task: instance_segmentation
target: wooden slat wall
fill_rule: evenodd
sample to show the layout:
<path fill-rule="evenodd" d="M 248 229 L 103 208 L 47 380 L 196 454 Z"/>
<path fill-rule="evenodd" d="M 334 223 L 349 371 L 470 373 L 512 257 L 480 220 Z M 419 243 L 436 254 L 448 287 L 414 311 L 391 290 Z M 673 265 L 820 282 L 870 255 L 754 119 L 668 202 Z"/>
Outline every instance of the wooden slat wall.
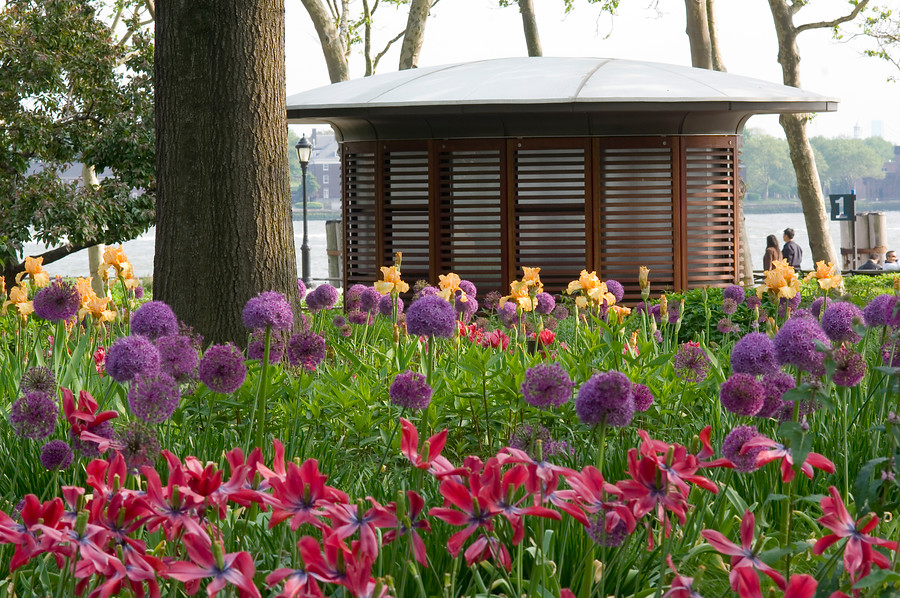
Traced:
<path fill-rule="evenodd" d="M 735 151 L 734 138 L 728 137 L 683 138 L 681 154 L 683 158 L 687 248 L 684 262 L 687 274 L 687 288 L 697 288 L 705 285 L 720 286 L 732 283 L 737 279 L 737 236 L 735 210 Z"/>
<path fill-rule="evenodd" d="M 358 283 L 371 284 L 378 272 L 377 239 L 381 234 L 376 222 L 376 148 L 374 143 L 345 144 L 342 155 L 344 241 L 344 286 Z"/>
<path fill-rule="evenodd" d="M 588 173 L 590 141 L 583 139 L 563 140 L 531 140 L 511 141 L 513 160 L 513 193 L 515 278 L 522 277 L 522 267 L 541 267 L 540 275 L 546 290 L 552 293 L 561 292 L 587 265 L 586 240 L 591 236 L 586 221 L 586 198 L 590 197 Z"/>
<path fill-rule="evenodd" d="M 393 263 L 395 251 L 403 252 L 402 269 L 403 277 L 411 285 L 419 279 L 430 280 L 429 195 L 429 161 L 428 148 L 426 142 L 415 142 L 405 146 L 395 143 L 383 148 L 384 214 L 383 234 L 385 238 L 383 264 L 388 265 Z"/>

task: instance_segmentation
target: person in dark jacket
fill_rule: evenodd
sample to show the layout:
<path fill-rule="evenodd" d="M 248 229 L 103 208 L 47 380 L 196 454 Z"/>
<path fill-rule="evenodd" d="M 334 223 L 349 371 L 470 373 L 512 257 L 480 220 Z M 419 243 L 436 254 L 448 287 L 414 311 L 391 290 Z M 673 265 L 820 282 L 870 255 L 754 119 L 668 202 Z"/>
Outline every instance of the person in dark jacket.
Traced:
<path fill-rule="evenodd" d="M 859 266 L 857 270 L 882 270 L 882 266 L 878 263 L 879 255 L 874 253 L 870 253 L 868 257 L 869 257 L 868 261 Z"/>
<path fill-rule="evenodd" d="M 802 248 L 795 242 L 793 240 L 795 233 L 792 228 L 786 228 L 783 232 L 783 238 L 785 243 L 782 249 L 782 255 L 789 265 L 796 269 L 800 268 L 802 260 Z"/>
<path fill-rule="evenodd" d="M 763 270 L 766 271 L 771 270 L 773 261 L 782 260 L 782 254 L 778 247 L 777 237 L 773 234 L 769 234 L 766 239 L 767 244 L 763 264 Z"/>

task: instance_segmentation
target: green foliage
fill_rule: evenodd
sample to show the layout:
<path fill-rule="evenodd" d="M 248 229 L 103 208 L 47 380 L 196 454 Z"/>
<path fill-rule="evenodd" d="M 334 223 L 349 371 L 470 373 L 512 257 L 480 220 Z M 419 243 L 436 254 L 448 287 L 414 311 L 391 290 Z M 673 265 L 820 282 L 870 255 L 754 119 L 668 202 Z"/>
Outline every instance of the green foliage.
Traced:
<path fill-rule="evenodd" d="M 870 142 L 862 139 L 812 137 L 810 143 L 822 158 L 817 157 L 818 172 L 828 193 L 845 193 L 854 188 L 857 180 L 864 177 L 872 177 L 883 178 L 882 169 L 884 162 L 892 158 L 893 152 L 885 152 L 885 142 L 880 143 L 874 139 Z"/>

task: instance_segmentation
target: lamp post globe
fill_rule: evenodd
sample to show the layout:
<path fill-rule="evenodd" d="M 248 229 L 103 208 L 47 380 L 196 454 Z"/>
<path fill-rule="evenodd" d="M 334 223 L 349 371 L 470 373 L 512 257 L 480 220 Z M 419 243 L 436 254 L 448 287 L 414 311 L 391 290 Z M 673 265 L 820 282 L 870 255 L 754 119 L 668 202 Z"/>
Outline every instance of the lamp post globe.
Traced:
<path fill-rule="evenodd" d="M 302 173 L 302 202 L 303 210 L 302 214 L 303 222 L 303 235 L 301 247 L 301 278 L 305 286 L 309 287 L 310 281 L 310 265 L 308 231 L 307 200 L 307 169 L 312 150 L 312 145 L 303 134 L 295 147 L 300 164 Z"/>

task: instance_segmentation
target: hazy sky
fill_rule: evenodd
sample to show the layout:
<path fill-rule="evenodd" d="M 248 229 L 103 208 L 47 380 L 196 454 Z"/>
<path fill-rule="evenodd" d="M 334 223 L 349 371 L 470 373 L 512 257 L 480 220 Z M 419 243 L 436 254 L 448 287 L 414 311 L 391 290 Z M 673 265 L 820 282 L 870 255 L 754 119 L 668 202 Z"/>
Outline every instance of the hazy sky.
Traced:
<path fill-rule="evenodd" d="M 575 0 L 576 10 L 565 16 L 562 0 L 534 0 L 544 56 L 587 56 L 621 58 L 690 65 L 689 45 L 685 33 L 684 0 L 622 0 L 618 15 L 613 18 L 585 0 Z M 835 42 L 829 30 L 814 30 L 800 35 L 802 86 L 808 90 L 840 99 L 838 112 L 819 114 L 810 124 L 809 135 L 854 136 L 854 125 L 859 125 L 863 137 L 878 133 L 900 145 L 900 83 L 887 82 L 893 74 L 900 78 L 900 71 L 885 61 L 862 56 L 863 42 L 849 37 Z M 516 7 L 500 8 L 497 0 L 440 0 L 429 18 L 419 67 L 483 59 L 526 55 L 520 16 Z M 766 0 L 717 0 L 717 12 L 720 42 L 724 61 L 729 72 L 781 83 L 781 70 L 776 61 L 777 45 L 771 16 Z M 286 1 L 287 41 L 287 95 L 329 84 L 329 80 L 318 38 L 302 4 L 297 0 Z M 405 27 L 405 15 L 383 1 L 375 16 L 375 52 Z M 846 0 L 814 0 L 796 16 L 795 23 L 830 20 L 848 11 Z M 776 116 L 760 116 L 750 119 L 747 126 L 765 128 L 770 134 L 781 135 Z M 382 59 L 377 72 L 383 73 L 397 70 L 399 43 Z M 361 77 L 364 70 L 360 51 L 355 52 L 351 64 L 352 77 Z M 361 7 L 361 0 L 352 0 L 352 6 Z"/>

